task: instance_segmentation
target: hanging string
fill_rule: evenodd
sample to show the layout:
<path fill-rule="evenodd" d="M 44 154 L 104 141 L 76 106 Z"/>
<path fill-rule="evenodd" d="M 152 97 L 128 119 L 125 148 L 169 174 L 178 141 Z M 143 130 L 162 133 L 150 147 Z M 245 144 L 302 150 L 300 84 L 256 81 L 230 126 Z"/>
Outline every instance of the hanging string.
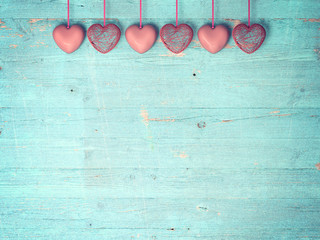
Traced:
<path fill-rule="evenodd" d="M 176 28 L 178 25 L 178 0 L 176 0 Z"/>
<path fill-rule="evenodd" d="M 142 0 L 140 0 L 140 27 L 139 27 L 141 30 L 142 26 Z"/>
<path fill-rule="evenodd" d="M 248 0 L 248 25 L 250 28 L 250 0 Z"/>
<path fill-rule="evenodd" d="M 104 26 L 105 28 L 106 18 L 106 0 L 104 0 Z"/>
<path fill-rule="evenodd" d="M 214 0 L 212 0 L 212 28 L 214 28 Z"/>
<path fill-rule="evenodd" d="M 69 0 L 67 0 L 67 28 L 69 29 L 70 26 L 69 21 Z"/>

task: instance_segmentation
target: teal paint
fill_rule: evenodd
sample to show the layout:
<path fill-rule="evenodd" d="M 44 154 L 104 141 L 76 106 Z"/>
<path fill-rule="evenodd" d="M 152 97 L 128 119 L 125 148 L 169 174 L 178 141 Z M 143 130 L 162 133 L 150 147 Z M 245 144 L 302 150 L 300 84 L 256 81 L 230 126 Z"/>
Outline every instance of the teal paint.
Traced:
<path fill-rule="evenodd" d="M 66 22 L 66 1 L 5 1 L 0 2 L 0 132 L 0 239 L 162 239 L 320 239 L 320 173 L 319 169 L 320 157 L 319 119 L 320 113 L 319 53 L 320 49 L 319 18 L 320 2 L 316 0 L 305 1 L 293 0 L 264 1 L 258 0 L 253 3 L 252 23 L 261 23 L 267 30 L 267 40 L 254 55 L 244 54 L 230 39 L 226 48 L 214 56 L 202 49 L 196 37 L 185 52 L 177 57 L 169 53 L 159 40 L 149 52 L 140 56 L 130 48 L 123 35 L 117 47 L 106 55 L 98 54 L 86 39 L 78 51 L 70 55 L 64 54 L 55 44 L 51 35 L 55 26 Z M 180 1 L 179 21 L 190 24 L 195 32 L 205 23 L 210 23 L 210 1 Z M 109 0 L 106 15 L 124 31 L 129 26 L 139 21 L 138 2 Z M 158 29 L 166 23 L 174 23 L 174 1 L 153 1 L 145 1 L 143 10 L 144 24 L 153 23 Z M 87 29 L 93 23 L 102 23 L 100 1 L 71 1 L 71 24 L 80 23 Z M 246 0 L 217 1 L 216 23 L 229 25 L 230 30 L 239 20 L 246 22 Z"/>

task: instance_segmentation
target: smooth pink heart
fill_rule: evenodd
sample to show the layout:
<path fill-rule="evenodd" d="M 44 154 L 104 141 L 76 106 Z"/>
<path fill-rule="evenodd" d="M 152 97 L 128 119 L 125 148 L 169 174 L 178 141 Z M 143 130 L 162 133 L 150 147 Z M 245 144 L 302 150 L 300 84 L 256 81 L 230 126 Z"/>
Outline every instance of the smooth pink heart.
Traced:
<path fill-rule="evenodd" d="M 250 54 L 258 50 L 264 41 L 266 36 L 266 32 L 264 28 L 261 25 L 257 24 L 253 24 L 252 26 L 248 27 L 247 25 L 243 24 L 239 24 L 234 28 L 232 33 L 234 41 L 239 48 L 246 53 Z"/>
<path fill-rule="evenodd" d="M 140 29 L 137 25 L 133 25 L 129 27 L 128 27 L 125 33 L 125 34 L 127 41 L 131 47 L 132 48 L 139 53 L 144 53 L 148 51 L 153 45 L 156 39 L 157 35 L 155 29 L 150 25 L 146 25 L 141 28 Z"/>
<path fill-rule="evenodd" d="M 176 54 L 180 53 L 181 52 L 186 49 L 192 40 L 193 36 L 193 31 L 191 27 L 189 25 L 185 24 L 181 24 L 177 26 L 177 27 L 171 24 L 166 24 L 161 28 L 160 32 L 160 36 L 162 41 L 167 48 L 172 52 Z"/>
<path fill-rule="evenodd" d="M 84 31 L 81 26 L 77 25 L 73 25 L 69 28 L 68 28 L 64 25 L 60 25 L 55 28 L 53 32 L 53 36 L 54 40 L 60 49 L 67 53 L 71 53 L 77 50 L 80 46 L 83 41 L 85 35 Z"/>
<path fill-rule="evenodd" d="M 198 38 L 201 44 L 205 49 L 213 54 L 218 52 L 222 49 L 223 49 L 227 42 L 229 38 L 229 34 L 228 30 L 225 26 L 221 25 L 219 25 L 213 28 L 212 27 L 208 25 L 203 25 L 198 31 Z"/>
<path fill-rule="evenodd" d="M 121 33 L 120 29 L 114 24 L 107 24 L 107 25 L 103 27 L 99 24 L 94 24 L 88 29 L 87 34 L 87 36 L 89 41 L 96 50 L 104 54 L 109 52 L 110 51 L 116 46 L 120 39 Z"/>

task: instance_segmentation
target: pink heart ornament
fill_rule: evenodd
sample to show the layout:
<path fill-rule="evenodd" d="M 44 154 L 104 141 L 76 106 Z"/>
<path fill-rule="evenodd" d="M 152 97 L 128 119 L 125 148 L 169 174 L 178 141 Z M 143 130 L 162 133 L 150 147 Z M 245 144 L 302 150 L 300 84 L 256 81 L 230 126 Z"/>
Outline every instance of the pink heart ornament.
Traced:
<path fill-rule="evenodd" d="M 203 25 L 198 31 L 198 38 L 202 46 L 208 51 L 213 54 L 218 52 L 224 48 L 229 38 L 229 34 L 228 30 L 225 26 L 221 25 L 219 25 L 213 28 L 212 27 L 208 25 Z"/>
<path fill-rule="evenodd" d="M 156 30 L 150 25 L 146 25 L 141 28 L 140 29 L 138 25 L 133 25 L 129 27 L 128 27 L 125 33 L 125 34 L 127 41 L 131 47 L 133 49 L 137 52 L 141 54 L 147 52 L 153 45 L 156 40 L 157 34 L 156 35 Z"/>
<path fill-rule="evenodd" d="M 108 24 L 104 27 L 99 24 L 92 24 L 94 25 L 90 26 L 87 32 L 87 36 L 89 41 L 94 48 L 98 51 L 104 54 L 107 53 L 113 49 L 118 43 L 120 39 L 121 33 L 119 27 L 114 24 Z"/>
<path fill-rule="evenodd" d="M 61 49 L 65 52 L 70 54 L 78 49 L 83 41 L 85 35 L 84 31 L 81 26 L 77 25 L 73 25 L 69 28 L 68 28 L 64 25 L 60 25 L 55 28 L 53 32 L 53 36 L 54 40 L 60 49 Z"/>
<path fill-rule="evenodd" d="M 163 43 L 166 47 L 168 49 L 172 52 L 176 54 L 180 53 L 187 48 L 192 40 L 193 36 L 193 31 L 191 27 L 189 25 L 185 24 L 181 24 L 177 26 L 177 27 L 172 24 L 166 24 L 161 28 L 160 33 L 160 37 Z"/>
<path fill-rule="evenodd" d="M 243 24 L 239 24 L 234 28 L 232 33 L 234 41 L 239 48 L 246 53 L 250 54 L 258 50 L 264 41 L 266 36 L 266 32 L 262 25 L 256 24 L 254 24 L 249 27 L 247 25 Z"/>

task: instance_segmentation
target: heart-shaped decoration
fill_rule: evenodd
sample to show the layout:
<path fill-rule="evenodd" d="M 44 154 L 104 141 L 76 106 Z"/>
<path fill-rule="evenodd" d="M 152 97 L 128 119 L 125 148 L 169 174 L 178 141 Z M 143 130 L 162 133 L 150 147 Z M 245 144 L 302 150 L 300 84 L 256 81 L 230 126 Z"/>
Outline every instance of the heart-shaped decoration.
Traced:
<path fill-rule="evenodd" d="M 103 27 L 99 24 L 94 24 L 88 29 L 87 34 L 87 36 L 89 41 L 96 50 L 104 54 L 109 52 L 110 51 L 116 46 L 120 39 L 121 33 L 119 27 L 114 24 L 107 24 L 107 25 Z"/>
<path fill-rule="evenodd" d="M 266 32 L 264 28 L 261 25 L 257 24 L 253 24 L 252 26 L 248 27 L 247 25 L 243 24 L 239 24 L 234 28 L 232 33 L 234 41 L 239 48 L 246 53 L 250 54 L 258 50 L 264 41 L 266 36 Z"/>
<path fill-rule="evenodd" d="M 176 54 L 180 53 L 181 52 L 186 49 L 192 40 L 193 36 L 193 31 L 191 27 L 189 25 L 185 24 L 181 24 L 177 26 L 177 27 L 172 24 L 166 24 L 161 28 L 160 32 L 160 36 L 162 41 L 167 48 L 172 52 Z"/>
<path fill-rule="evenodd" d="M 137 25 L 133 25 L 126 29 L 125 35 L 128 42 L 131 47 L 132 48 L 139 53 L 144 53 L 148 51 L 153 45 L 155 41 L 157 36 L 156 31 L 151 25 L 146 25 L 141 28 L 140 29 Z"/>
<path fill-rule="evenodd" d="M 73 25 L 69 28 L 68 28 L 64 25 L 60 25 L 55 28 L 53 32 L 53 36 L 54 40 L 60 49 L 67 53 L 71 53 L 77 50 L 80 46 L 83 41 L 85 35 L 84 31 L 81 26 L 77 25 Z"/>
<path fill-rule="evenodd" d="M 225 26 L 221 25 L 219 25 L 213 28 L 212 27 L 208 25 L 203 25 L 198 31 L 198 38 L 202 46 L 208 51 L 214 54 L 215 53 L 219 52 L 220 50 L 224 48 L 229 38 L 229 34 L 228 30 Z"/>

